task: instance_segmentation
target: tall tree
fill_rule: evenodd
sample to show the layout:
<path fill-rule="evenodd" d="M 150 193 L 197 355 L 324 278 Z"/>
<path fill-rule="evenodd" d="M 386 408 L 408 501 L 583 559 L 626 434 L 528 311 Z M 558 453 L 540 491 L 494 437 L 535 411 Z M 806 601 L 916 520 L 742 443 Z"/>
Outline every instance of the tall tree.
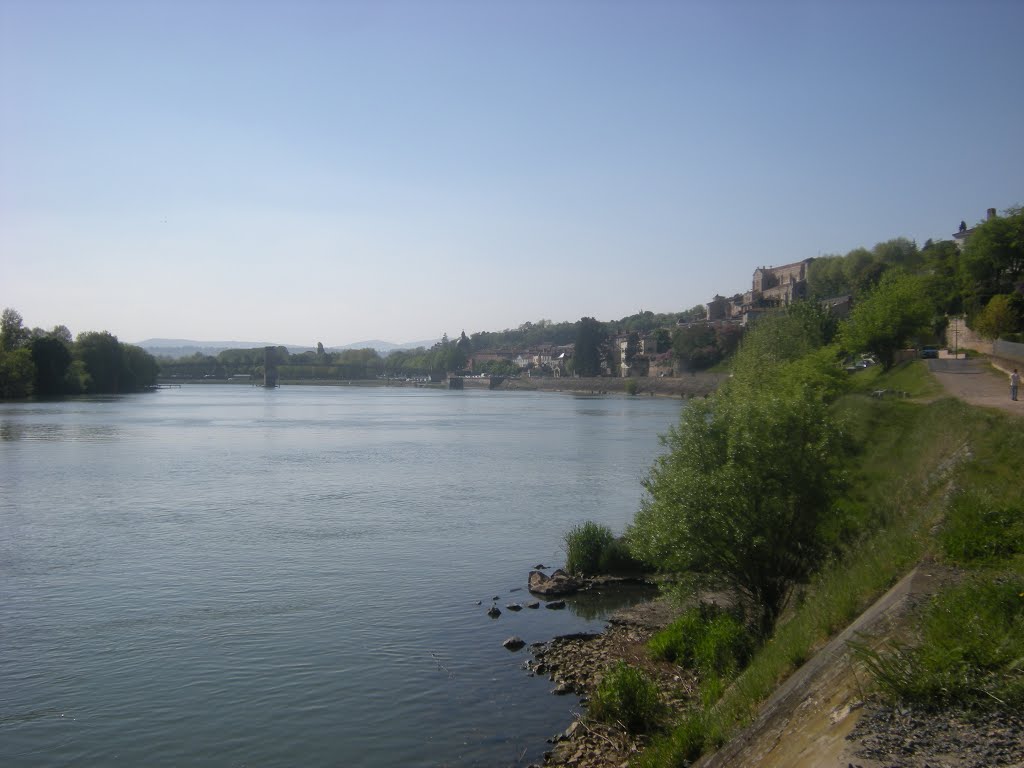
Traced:
<path fill-rule="evenodd" d="M 893 271 L 885 274 L 876 288 L 864 299 L 855 306 L 848 320 L 842 324 L 839 337 L 842 345 L 849 352 L 869 351 L 875 355 L 886 370 L 893 365 L 896 351 L 912 341 L 920 334 L 928 333 L 934 312 L 933 304 L 926 293 L 926 281 L 922 277 L 909 275 L 900 271 Z"/>
<path fill-rule="evenodd" d="M 991 218 L 976 227 L 968 239 L 963 251 L 961 262 L 965 280 L 969 317 L 976 316 L 994 295 L 1024 292 L 1024 244 L 1024 210 L 1018 206 L 1006 210 L 1004 216 Z"/>
<path fill-rule="evenodd" d="M 23 319 L 20 313 L 11 308 L 6 308 L 0 316 L 0 350 L 7 351 L 12 351 L 21 347 L 27 342 L 29 334 L 23 326 Z"/>
<path fill-rule="evenodd" d="M 1022 321 L 1016 309 L 1013 295 L 1001 294 L 992 297 L 976 319 L 974 325 L 975 330 L 982 336 L 989 339 L 997 339 L 1006 334 L 1017 330 L 1021 325 Z"/>
<path fill-rule="evenodd" d="M 664 440 L 669 451 L 658 459 L 644 483 L 647 493 L 626 536 L 631 549 L 640 557 L 667 570 L 688 572 L 712 584 L 733 588 L 751 610 L 760 631 L 767 636 L 797 583 L 807 580 L 831 548 L 832 500 L 841 484 L 837 468 L 841 434 L 828 410 L 828 401 L 842 385 L 832 356 L 812 349 L 799 318 L 782 314 L 763 318 L 749 331 L 737 356 L 733 379 L 711 399 L 692 402 L 682 413 L 680 423 Z"/>
<path fill-rule="evenodd" d="M 30 352 L 35 368 L 34 388 L 37 395 L 52 396 L 63 394 L 66 390 L 66 377 L 72 360 L 72 356 L 67 346 L 61 339 L 50 336 L 34 339 L 30 345 Z"/>
<path fill-rule="evenodd" d="M 602 364 L 607 355 L 608 335 L 604 325 L 592 317 L 584 317 L 578 322 L 575 349 L 575 370 L 577 375 L 583 377 L 591 377 L 600 375 L 602 368 Z"/>

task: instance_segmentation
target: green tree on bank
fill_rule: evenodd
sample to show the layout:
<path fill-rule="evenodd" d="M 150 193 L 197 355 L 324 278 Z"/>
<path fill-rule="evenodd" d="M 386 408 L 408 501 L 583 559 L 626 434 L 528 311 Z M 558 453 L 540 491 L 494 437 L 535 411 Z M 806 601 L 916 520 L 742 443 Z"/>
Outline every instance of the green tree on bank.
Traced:
<path fill-rule="evenodd" d="M 120 343 L 113 334 L 89 332 L 80 334 L 72 343 L 70 333 L 65 326 L 58 326 L 49 332 L 38 329 L 24 329 L 21 314 L 8 307 L 0 320 L 0 398 L 21 398 L 33 395 L 54 396 L 85 393 L 96 394 L 138 392 L 155 384 L 159 368 L 155 358 L 140 347 Z"/>
<path fill-rule="evenodd" d="M 934 303 L 927 294 L 927 284 L 924 278 L 896 271 L 886 274 L 875 289 L 862 301 L 856 305 L 849 319 L 844 325 L 840 335 L 841 343 L 846 350 L 853 352 L 865 350 L 872 352 L 887 371 L 894 364 L 896 352 L 920 335 L 929 333 L 935 313 Z"/>
<path fill-rule="evenodd" d="M 730 588 L 740 595 L 762 635 L 768 635 L 796 585 L 808 579 L 832 548 L 835 523 L 831 502 L 840 485 L 836 462 L 842 451 L 841 432 L 826 406 L 843 385 L 833 349 L 819 349 L 820 339 L 808 338 L 806 319 L 794 312 L 765 318 L 747 334 L 737 355 L 733 379 L 710 399 L 691 402 L 664 440 L 668 452 L 657 460 L 644 483 L 646 496 L 626 535 L 632 551 L 637 556 L 666 570 L 689 573 L 700 583 Z"/>
<path fill-rule="evenodd" d="M 608 334 L 603 324 L 591 317 L 584 317 L 577 323 L 574 364 L 576 375 L 583 377 L 599 376 L 602 371 L 603 362 L 608 357 Z"/>

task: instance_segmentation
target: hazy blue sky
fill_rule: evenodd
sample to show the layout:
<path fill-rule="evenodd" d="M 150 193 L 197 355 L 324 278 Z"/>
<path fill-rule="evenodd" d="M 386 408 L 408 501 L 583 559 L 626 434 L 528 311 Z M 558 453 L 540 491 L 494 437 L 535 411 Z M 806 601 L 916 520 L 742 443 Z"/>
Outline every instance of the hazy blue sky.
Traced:
<path fill-rule="evenodd" d="M 17 308 L 29 326 L 111 331 L 130 343 L 154 336 L 335 345 L 374 337 L 397 342 L 518 326 L 525 320 L 615 319 L 642 310 L 675 311 L 747 288 L 754 268 L 867 246 L 893 237 L 948 238 L 962 219 L 975 224 L 988 208 L 1024 203 L 1024 4 L 1021 0 L 788 2 L 345 2 L 0 0 L 0 306 Z"/>

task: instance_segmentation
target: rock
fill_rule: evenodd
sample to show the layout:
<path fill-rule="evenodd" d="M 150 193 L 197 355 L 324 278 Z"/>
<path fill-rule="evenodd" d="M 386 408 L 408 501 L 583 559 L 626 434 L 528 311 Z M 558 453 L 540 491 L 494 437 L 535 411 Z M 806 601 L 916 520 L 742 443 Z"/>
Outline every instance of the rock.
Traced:
<path fill-rule="evenodd" d="M 564 600 L 558 600 L 556 601 L 551 601 L 544 604 L 547 609 L 557 610 L 564 609 L 566 604 Z"/>
<path fill-rule="evenodd" d="M 529 575 L 528 588 L 530 592 L 547 596 L 561 596 L 575 593 L 582 587 L 581 582 L 559 568 L 550 577 L 537 570 L 531 571 Z"/>
<path fill-rule="evenodd" d="M 505 648 L 511 651 L 516 651 L 525 646 L 525 642 L 517 636 L 511 636 L 505 640 L 502 644 Z"/>
<path fill-rule="evenodd" d="M 572 693 L 572 688 L 563 682 L 561 682 L 553 689 L 552 693 L 555 695 L 567 695 Z"/>
<path fill-rule="evenodd" d="M 546 569 L 546 566 L 542 564 L 539 564 L 535 566 L 535 570 L 542 570 Z"/>
<path fill-rule="evenodd" d="M 522 587 L 514 587 L 510 589 L 510 592 L 514 592 L 521 591 L 522 589 Z"/>
<path fill-rule="evenodd" d="M 535 609 L 539 608 L 540 604 L 538 601 L 532 601 L 528 603 L 527 603 L 526 607 L 530 609 Z"/>
<path fill-rule="evenodd" d="M 518 612 L 518 611 L 522 610 L 523 606 L 518 603 L 511 603 L 506 605 L 506 609 L 509 610 Z"/>
<path fill-rule="evenodd" d="M 492 618 L 496 618 L 501 615 L 501 611 L 494 605 L 492 605 L 487 612 L 487 615 Z"/>

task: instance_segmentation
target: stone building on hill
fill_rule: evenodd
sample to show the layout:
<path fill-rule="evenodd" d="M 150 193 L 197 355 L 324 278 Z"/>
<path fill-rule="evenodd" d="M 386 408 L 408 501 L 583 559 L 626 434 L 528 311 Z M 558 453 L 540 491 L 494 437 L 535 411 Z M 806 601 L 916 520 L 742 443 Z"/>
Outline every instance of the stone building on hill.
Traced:
<path fill-rule="evenodd" d="M 754 271 L 751 290 L 730 299 L 717 295 L 707 304 L 707 322 L 730 320 L 744 322 L 771 308 L 784 307 L 807 296 L 807 269 L 813 259 L 809 258 L 802 261 L 777 267 L 759 267 Z"/>

